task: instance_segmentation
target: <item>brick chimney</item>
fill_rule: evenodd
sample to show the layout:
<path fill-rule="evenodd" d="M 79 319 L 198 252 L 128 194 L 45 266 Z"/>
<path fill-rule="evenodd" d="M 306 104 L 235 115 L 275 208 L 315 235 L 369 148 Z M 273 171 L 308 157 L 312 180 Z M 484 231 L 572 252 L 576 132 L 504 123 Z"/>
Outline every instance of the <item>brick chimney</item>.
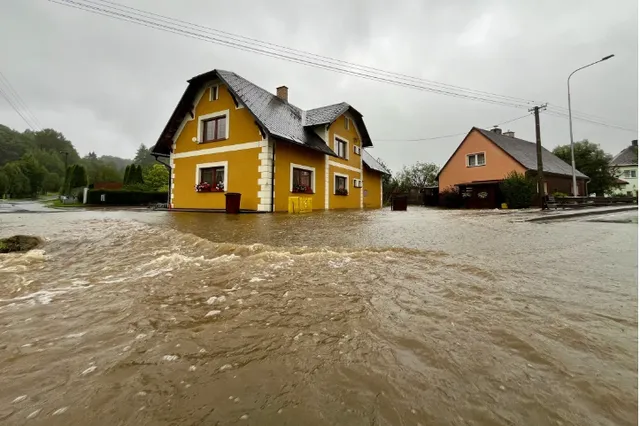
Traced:
<path fill-rule="evenodd" d="M 514 132 L 509 130 L 509 131 L 504 132 L 503 135 L 509 137 L 514 138 L 515 134 Z"/>
<path fill-rule="evenodd" d="M 638 140 L 632 140 L 632 144 L 630 144 L 634 147 L 637 147 L 638 145 Z"/>
<path fill-rule="evenodd" d="M 286 102 L 288 102 L 288 87 L 286 86 L 279 86 L 281 87 L 277 87 L 276 92 L 277 97 L 278 97 Z"/>
<path fill-rule="evenodd" d="M 491 128 L 491 132 L 501 135 L 502 133 L 502 129 L 501 129 L 497 127 L 496 127 L 492 129 Z"/>

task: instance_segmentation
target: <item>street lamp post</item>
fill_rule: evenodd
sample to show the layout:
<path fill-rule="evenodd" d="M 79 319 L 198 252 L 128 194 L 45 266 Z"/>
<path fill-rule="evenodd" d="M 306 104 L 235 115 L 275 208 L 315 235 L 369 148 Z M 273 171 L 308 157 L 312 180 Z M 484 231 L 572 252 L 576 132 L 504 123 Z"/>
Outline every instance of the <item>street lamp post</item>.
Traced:
<path fill-rule="evenodd" d="M 575 168 L 574 143 L 572 125 L 571 101 L 570 88 L 570 79 L 572 75 L 581 70 L 589 67 L 614 57 L 612 53 L 611 55 L 606 56 L 599 60 L 589 64 L 581 67 L 575 70 L 568 76 L 567 81 L 568 105 L 569 116 L 570 138 L 571 161 L 572 171 L 572 184 L 573 196 L 578 196 Z"/>

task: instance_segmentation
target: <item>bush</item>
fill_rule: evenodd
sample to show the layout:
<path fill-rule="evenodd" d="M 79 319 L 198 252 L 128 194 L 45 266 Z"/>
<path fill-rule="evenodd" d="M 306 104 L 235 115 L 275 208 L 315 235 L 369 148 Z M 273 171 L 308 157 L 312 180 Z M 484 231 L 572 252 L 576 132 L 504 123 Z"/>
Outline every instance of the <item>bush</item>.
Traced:
<path fill-rule="evenodd" d="M 443 207 L 450 208 L 459 208 L 463 206 L 463 200 L 461 195 L 456 187 L 448 187 L 439 193 L 439 205 Z"/>
<path fill-rule="evenodd" d="M 556 198 L 561 198 L 568 197 L 568 194 L 561 192 L 555 192 L 551 195 Z"/>
<path fill-rule="evenodd" d="M 533 198 L 536 194 L 536 184 L 534 180 L 520 173 L 513 171 L 507 175 L 501 183 L 500 187 L 509 208 L 514 209 L 526 208 L 531 206 Z"/>
<path fill-rule="evenodd" d="M 116 190 L 96 189 L 88 191 L 88 204 L 128 205 L 134 206 L 137 205 L 144 205 L 156 203 L 166 203 L 168 194 L 165 192 L 153 192 L 129 190 Z M 101 196 L 105 194 L 105 201 L 101 201 Z"/>

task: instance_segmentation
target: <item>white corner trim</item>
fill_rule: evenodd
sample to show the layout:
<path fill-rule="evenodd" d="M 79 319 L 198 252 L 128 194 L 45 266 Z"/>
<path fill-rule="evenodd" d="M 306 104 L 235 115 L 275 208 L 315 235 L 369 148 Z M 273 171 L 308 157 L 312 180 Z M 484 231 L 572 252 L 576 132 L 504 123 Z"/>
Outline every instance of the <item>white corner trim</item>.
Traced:
<path fill-rule="evenodd" d="M 224 167 L 224 178 L 223 183 L 225 192 L 229 190 L 228 187 L 228 161 L 219 161 L 221 162 L 204 163 L 196 164 L 195 175 L 195 185 L 199 184 L 200 174 L 200 170 L 204 168 L 217 167 Z"/>
<path fill-rule="evenodd" d="M 384 207 L 383 206 L 383 184 L 382 175 L 380 178 L 380 208 Z"/>
<path fill-rule="evenodd" d="M 356 167 L 351 166 L 340 163 L 330 160 L 329 159 L 328 164 L 335 167 L 341 168 L 355 172 L 360 173 L 362 173 L 361 170 Z"/>
<path fill-rule="evenodd" d="M 313 167 L 298 164 L 292 163 L 290 163 L 290 180 L 289 191 L 291 192 L 293 189 L 293 169 L 295 168 L 304 170 L 309 171 L 312 173 L 312 182 L 311 180 L 312 190 L 315 195 L 316 189 L 316 169 Z"/>
<path fill-rule="evenodd" d="M 348 139 L 338 135 L 337 136 L 334 132 L 334 139 L 333 148 L 334 152 L 337 152 L 337 141 L 341 141 L 345 143 L 346 143 L 345 153 L 346 157 L 347 158 L 344 159 L 349 160 L 350 143 L 349 143 Z"/>
<path fill-rule="evenodd" d="M 222 116 L 226 116 L 225 139 L 229 139 L 230 119 L 229 110 L 219 111 L 199 116 L 198 115 L 197 138 L 197 143 L 203 143 L 202 126 L 203 121 L 217 117 Z"/>
<path fill-rule="evenodd" d="M 248 142 L 246 143 L 229 145 L 211 148 L 204 149 L 200 149 L 192 151 L 178 153 L 173 155 L 173 158 L 183 158 L 199 156 L 222 153 L 243 150 L 260 148 L 260 142 Z"/>
<path fill-rule="evenodd" d="M 333 194 L 336 195 L 336 191 L 335 178 L 337 176 L 346 178 L 346 185 L 345 185 L 348 195 L 350 192 L 350 187 L 351 185 L 350 176 L 345 174 L 334 172 L 333 175 L 333 187 L 334 189 Z"/>
<path fill-rule="evenodd" d="M 330 175 L 329 174 L 329 159 L 328 161 L 329 156 L 325 154 L 325 171 L 324 175 L 325 181 L 325 195 L 324 204 L 325 210 L 329 210 L 329 183 L 330 185 L 329 179 Z"/>

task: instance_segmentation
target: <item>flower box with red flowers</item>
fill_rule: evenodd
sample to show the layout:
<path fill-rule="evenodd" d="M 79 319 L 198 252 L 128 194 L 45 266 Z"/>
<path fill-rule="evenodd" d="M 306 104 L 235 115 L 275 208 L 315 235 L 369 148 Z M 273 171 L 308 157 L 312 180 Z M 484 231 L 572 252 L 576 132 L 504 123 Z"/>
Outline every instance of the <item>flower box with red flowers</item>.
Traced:
<path fill-rule="evenodd" d="M 344 188 L 339 188 L 335 190 L 335 195 L 346 196 L 348 195 L 348 190 Z"/>
<path fill-rule="evenodd" d="M 207 182 L 200 182 L 202 183 L 195 185 L 196 192 L 224 192 L 224 187 L 222 182 L 218 183 L 217 185 L 213 186 Z"/>
<path fill-rule="evenodd" d="M 292 191 L 292 193 L 296 193 L 313 194 L 313 190 L 309 186 L 303 185 L 294 185 Z"/>

